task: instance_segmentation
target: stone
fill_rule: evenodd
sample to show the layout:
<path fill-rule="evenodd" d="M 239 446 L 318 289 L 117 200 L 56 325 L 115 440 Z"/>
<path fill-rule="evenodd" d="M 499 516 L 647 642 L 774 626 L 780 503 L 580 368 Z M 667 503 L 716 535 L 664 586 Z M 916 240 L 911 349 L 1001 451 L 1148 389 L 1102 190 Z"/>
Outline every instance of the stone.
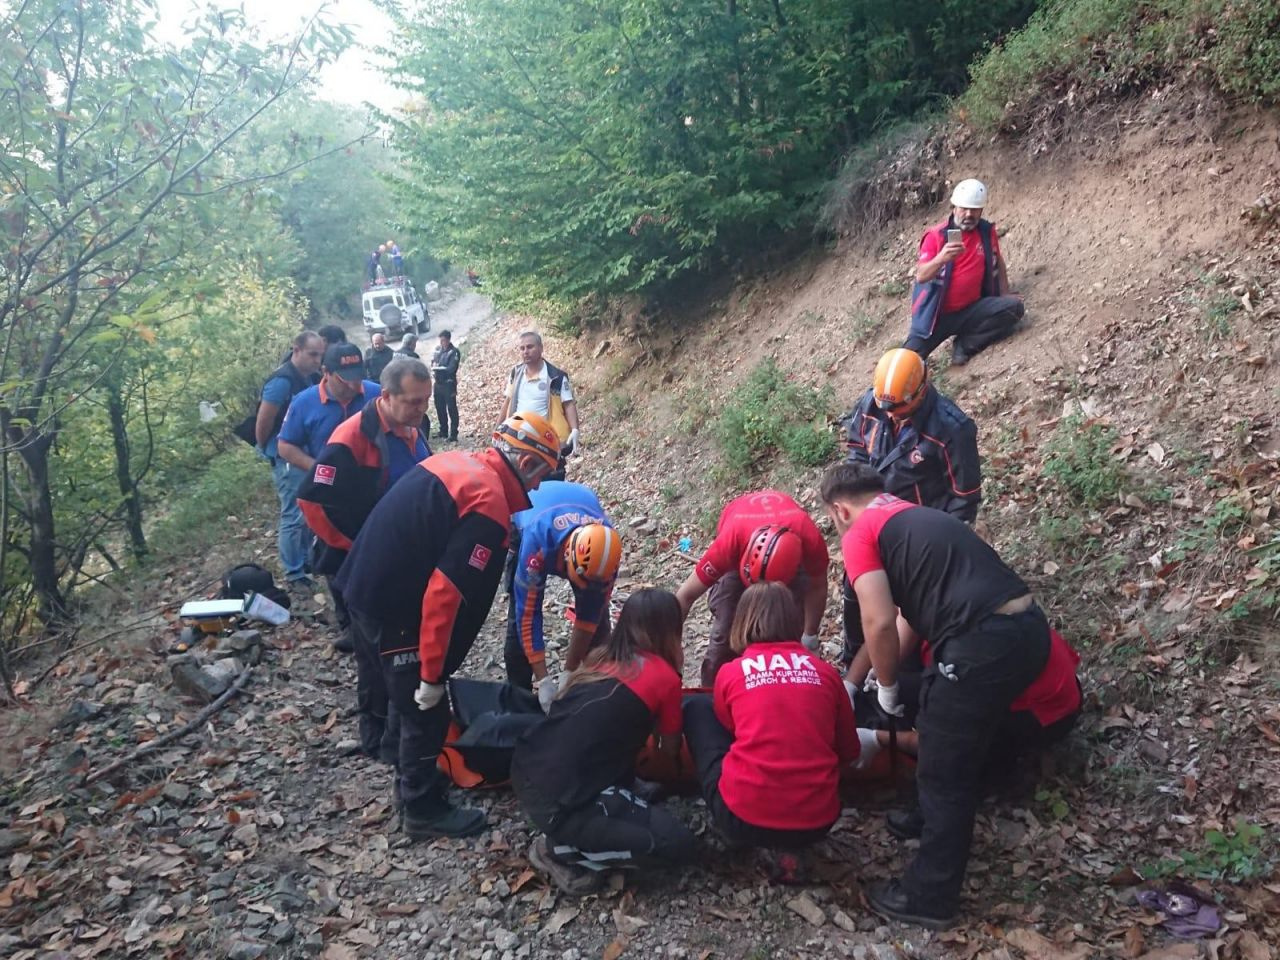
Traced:
<path fill-rule="evenodd" d="M 0 855 L 7 854 L 25 845 L 29 839 L 29 834 L 21 831 L 10 829 L 0 829 Z"/>
<path fill-rule="evenodd" d="M 190 796 L 190 788 L 185 784 L 174 782 L 168 782 L 162 790 L 162 795 L 167 799 L 175 803 L 184 803 Z"/>
<path fill-rule="evenodd" d="M 105 708 L 103 704 L 87 701 L 80 699 L 75 699 L 71 705 L 58 722 L 58 726 L 64 728 L 73 728 L 82 722 L 98 717 L 104 712 Z"/>
<path fill-rule="evenodd" d="M 826 917 L 822 909 L 806 894 L 802 894 L 787 902 L 786 907 L 814 926 L 821 926 L 825 924 Z"/>
<path fill-rule="evenodd" d="M 210 703 L 228 689 L 235 676 L 227 677 L 220 671 L 214 672 L 211 667 L 201 667 L 192 656 L 183 655 L 172 659 L 170 663 L 170 671 L 174 686 L 185 694 L 203 703 Z"/>
<path fill-rule="evenodd" d="M 890 943 L 883 943 L 878 943 L 872 944 L 870 948 L 870 955 L 873 960 L 901 960 L 901 956 L 896 947 Z"/>
<path fill-rule="evenodd" d="M 266 954 L 267 945 L 254 941 L 244 940 L 232 940 L 227 949 L 225 956 L 227 960 L 256 960 Z"/>
<path fill-rule="evenodd" d="M 494 947 L 501 951 L 506 951 L 514 949 L 519 944 L 519 939 L 517 935 L 511 931 L 501 928 L 497 928 L 492 932 L 491 937 Z"/>
<path fill-rule="evenodd" d="M 857 933 L 857 927 L 854 921 L 842 910 L 836 909 L 833 914 L 832 921 L 837 927 L 849 933 Z"/>
<path fill-rule="evenodd" d="M 266 935 L 275 943 L 279 944 L 288 942 L 292 940 L 296 934 L 296 930 L 292 923 L 285 921 L 280 921 L 270 927 Z"/>

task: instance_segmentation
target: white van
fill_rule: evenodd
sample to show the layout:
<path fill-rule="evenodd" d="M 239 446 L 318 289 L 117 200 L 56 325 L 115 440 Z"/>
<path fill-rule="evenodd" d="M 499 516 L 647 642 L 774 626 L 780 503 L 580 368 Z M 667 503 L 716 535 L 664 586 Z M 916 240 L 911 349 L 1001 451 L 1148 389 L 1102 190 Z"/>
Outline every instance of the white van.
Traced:
<path fill-rule="evenodd" d="M 368 334 L 382 333 L 393 337 L 412 332 L 422 334 L 430 330 L 430 321 L 425 302 L 419 297 L 412 283 L 407 277 L 400 276 L 378 281 L 366 282 L 362 294 L 362 313 L 364 326 Z"/>

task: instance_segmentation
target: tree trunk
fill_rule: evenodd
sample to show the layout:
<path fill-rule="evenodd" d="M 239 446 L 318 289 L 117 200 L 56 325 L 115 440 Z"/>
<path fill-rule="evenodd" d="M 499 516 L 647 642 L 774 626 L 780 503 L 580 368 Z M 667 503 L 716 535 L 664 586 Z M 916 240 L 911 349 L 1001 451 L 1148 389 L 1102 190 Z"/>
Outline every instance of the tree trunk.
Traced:
<path fill-rule="evenodd" d="M 124 402 L 116 383 L 106 384 L 107 404 L 116 463 L 116 476 L 125 509 L 125 524 L 129 535 L 132 552 L 137 559 L 142 559 L 148 551 L 143 525 L 142 511 L 139 494 L 130 466 L 130 449 Z"/>
<path fill-rule="evenodd" d="M 30 566 L 33 586 L 38 599 L 38 616 L 47 625 L 54 625 L 67 620 L 66 602 L 61 589 L 56 557 L 55 525 L 49 476 L 49 454 L 54 438 L 54 434 L 44 434 L 29 439 L 18 451 L 29 479 L 29 488 L 25 497 L 30 520 Z"/>

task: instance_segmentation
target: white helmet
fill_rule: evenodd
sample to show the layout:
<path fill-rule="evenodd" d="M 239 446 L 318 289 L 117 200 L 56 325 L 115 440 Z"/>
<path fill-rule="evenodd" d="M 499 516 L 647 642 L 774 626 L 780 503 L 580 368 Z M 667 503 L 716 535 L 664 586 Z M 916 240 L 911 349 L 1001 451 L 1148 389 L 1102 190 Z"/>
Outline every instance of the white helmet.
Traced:
<path fill-rule="evenodd" d="M 972 209 L 981 209 L 985 207 L 987 200 L 987 188 L 982 182 L 976 179 L 966 179 L 956 185 L 951 196 L 951 206 Z"/>

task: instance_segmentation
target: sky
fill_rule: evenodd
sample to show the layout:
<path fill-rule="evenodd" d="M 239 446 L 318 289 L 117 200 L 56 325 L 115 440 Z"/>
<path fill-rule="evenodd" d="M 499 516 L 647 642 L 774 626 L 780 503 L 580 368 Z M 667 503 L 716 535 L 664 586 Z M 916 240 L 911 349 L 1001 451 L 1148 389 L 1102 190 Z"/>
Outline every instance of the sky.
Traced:
<path fill-rule="evenodd" d="M 177 45 L 183 44 L 183 23 L 191 19 L 194 11 L 210 5 L 231 9 L 243 5 L 248 22 L 259 25 L 264 39 L 295 35 L 300 25 L 311 18 L 322 4 L 320 0 L 218 0 L 212 4 L 195 0 L 154 0 L 158 22 L 156 33 L 160 40 Z M 369 100 L 385 108 L 393 105 L 405 95 L 384 80 L 372 50 L 354 46 L 321 72 L 318 97 L 355 106 Z M 357 44 L 372 48 L 384 42 L 391 32 L 390 19 L 374 0 L 338 0 L 328 4 L 328 19 L 349 25 L 354 32 Z"/>

